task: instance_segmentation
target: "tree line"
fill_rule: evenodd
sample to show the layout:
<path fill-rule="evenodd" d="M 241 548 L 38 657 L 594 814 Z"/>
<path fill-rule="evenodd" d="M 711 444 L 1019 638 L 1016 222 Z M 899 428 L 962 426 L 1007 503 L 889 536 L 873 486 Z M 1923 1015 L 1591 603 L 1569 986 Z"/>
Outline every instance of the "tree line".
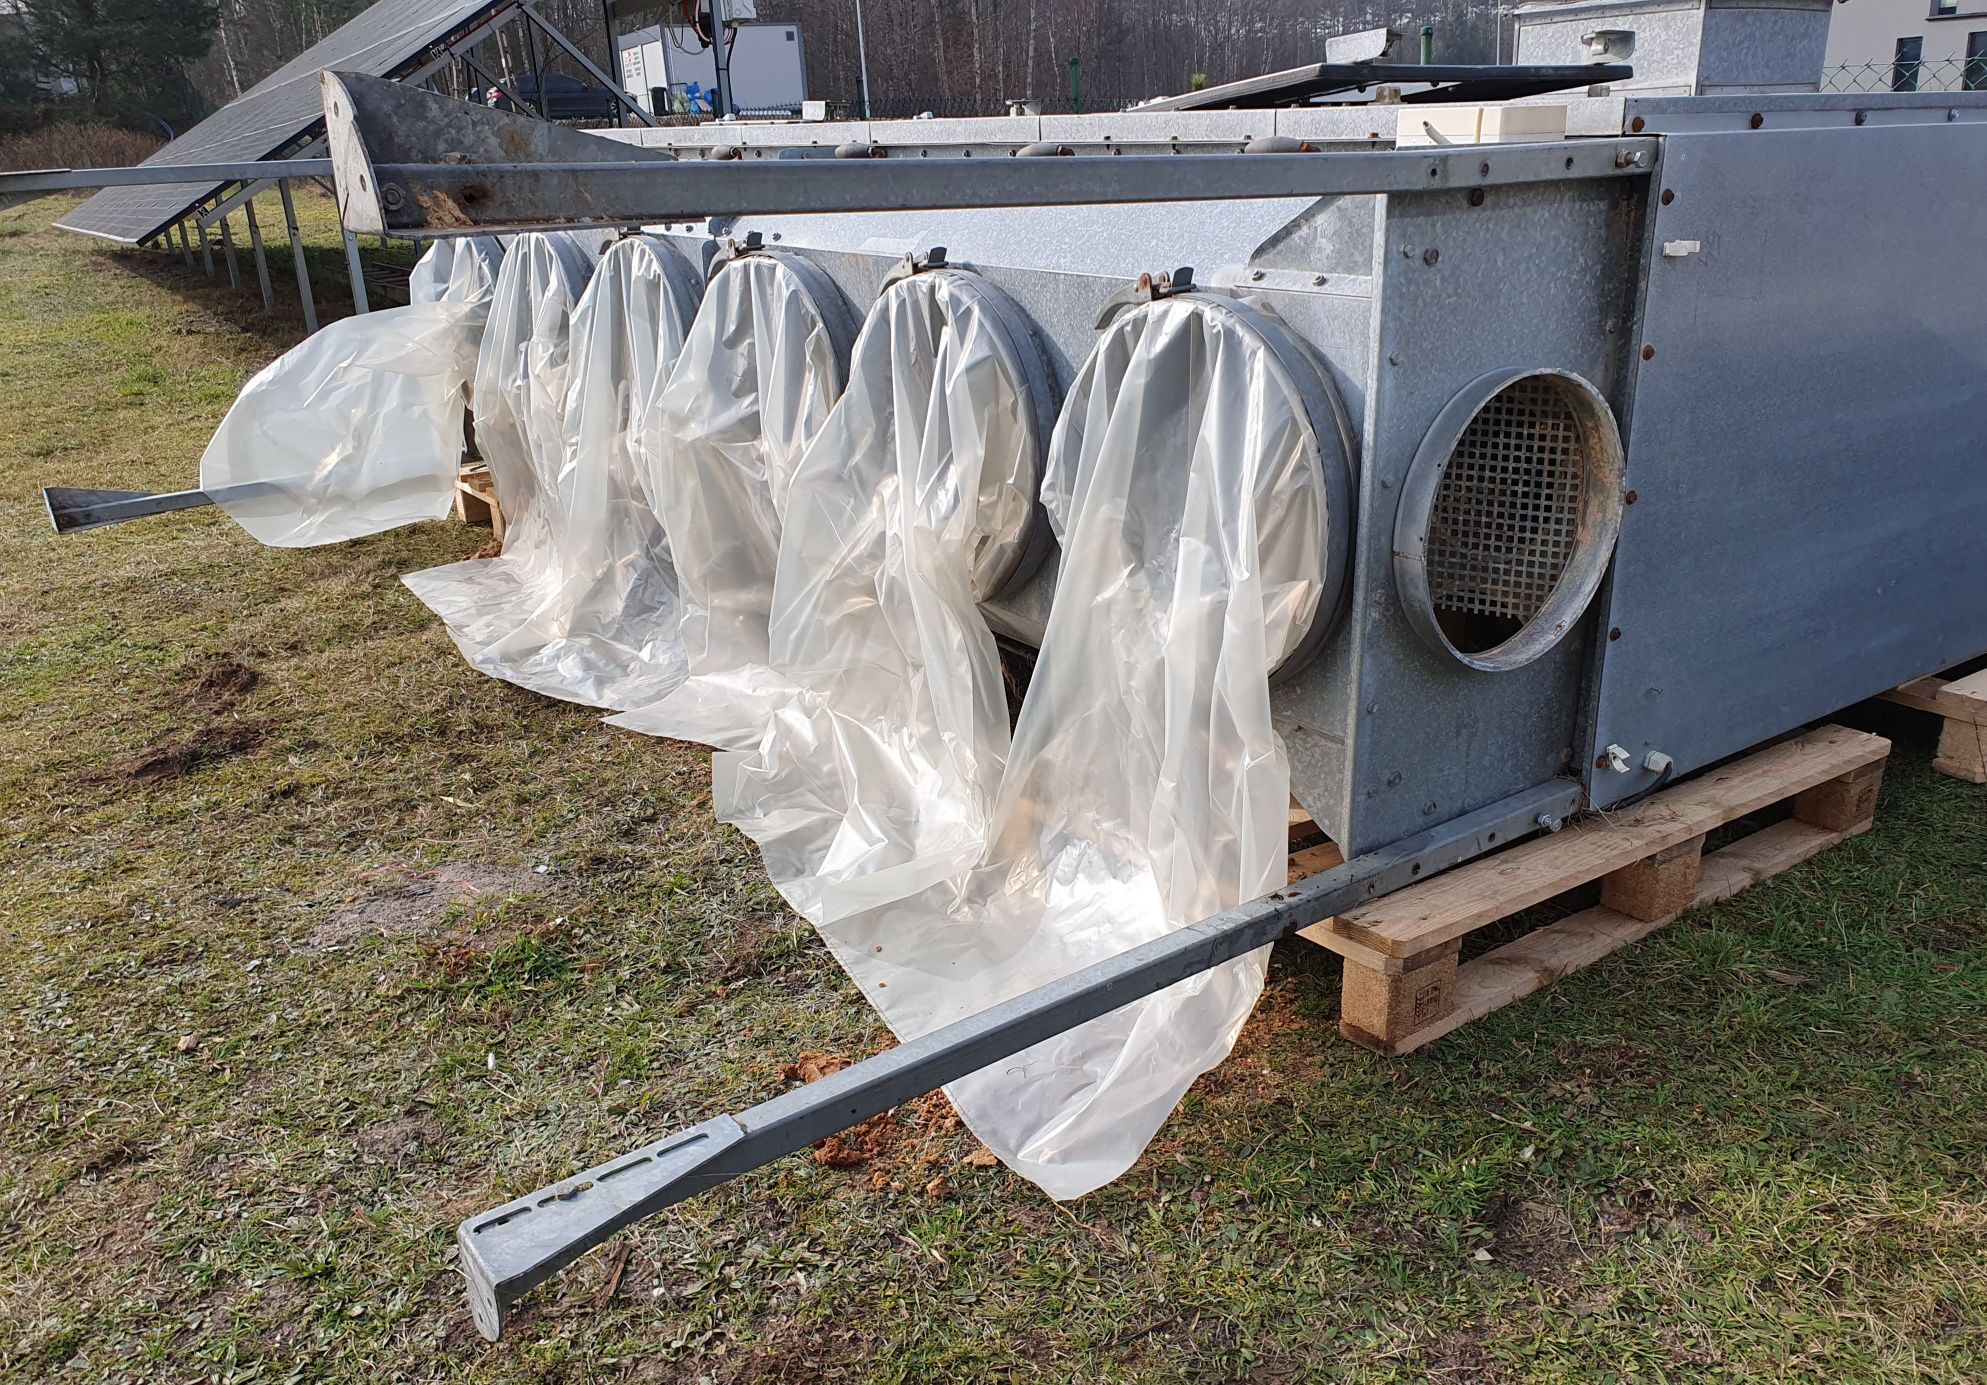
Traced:
<path fill-rule="evenodd" d="M 1403 35 L 1394 57 L 1414 62 L 1423 25 L 1431 25 L 1437 62 L 1489 62 L 1497 45 L 1494 0 L 907 0 L 860 0 L 861 44 L 856 0 L 759 0 L 759 19 L 800 25 L 811 95 L 879 116 L 997 114 L 1010 99 L 1033 99 L 1044 111 L 1101 110 L 1324 58 L 1328 36 L 1389 26 Z M 231 100 L 367 8 L 368 0 L 7 0 L 0 8 L 0 131 L 71 119 L 175 132 Z M 518 25 L 481 45 L 474 57 L 487 72 L 506 77 L 541 68 L 582 76 L 573 60 L 543 44 L 530 53 Z M 599 0 L 543 0 L 538 10 L 612 73 Z M 615 20 L 625 30 L 671 20 L 681 8 L 674 4 L 635 9 L 629 0 Z M 457 72 L 447 85 L 465 95 L 480 88 L 481 77 Z"/>

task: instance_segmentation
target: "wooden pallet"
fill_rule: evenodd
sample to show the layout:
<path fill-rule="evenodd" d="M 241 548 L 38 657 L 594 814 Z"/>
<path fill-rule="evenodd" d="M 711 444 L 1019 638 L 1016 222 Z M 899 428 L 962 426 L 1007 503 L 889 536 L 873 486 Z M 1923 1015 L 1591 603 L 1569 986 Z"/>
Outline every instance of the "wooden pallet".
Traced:
<path fill-rule="evenodd" d="M 495 540 L 501 544 L 505 531 L 505 520 L 487 464 L 476 463 L 463 466 L 459 474 L 456 497 L 456 514 L 458 519 L 468 523 L 489 523 Z"/>
<path fill-rule="evenodd" d="M 1976 784 L 1987 784 L 1987 669 L 1956 679 L 1933 677 L 1918 679 L 1885 695 L 1885 700 L 1933 713 L 1945 719 L 1933 768 L 1940 772 Z"/>
<path fill-rule="evenodd" d="M 1387 1055 L 1404 1054 L 1655 931 L 1695 905 L 1725 899 L 1871 827 L 1889 745 L 1882 737 L 1830 725 L 1786 740 L 1663 791 L 1621 811 L 1594 814 L 1553 835 L 1533 838 L 1302 930 L 1299 935 L 1344 957 L 1340 1030 L 1348 1039 Z M 1602 902 L 1463 963 L 1459 953 L 1467 935 L 1597 880 Z M 1793 815 L 1707 854 L 1702 850 L 1707 832 L 1791 799 Z M 1293 880 L 1339 863 L 1337 848 L 1327 843 L 1293 852 Z M 1299 824 L 1292 823 L 1293 843 L 1303 839 Z"/>

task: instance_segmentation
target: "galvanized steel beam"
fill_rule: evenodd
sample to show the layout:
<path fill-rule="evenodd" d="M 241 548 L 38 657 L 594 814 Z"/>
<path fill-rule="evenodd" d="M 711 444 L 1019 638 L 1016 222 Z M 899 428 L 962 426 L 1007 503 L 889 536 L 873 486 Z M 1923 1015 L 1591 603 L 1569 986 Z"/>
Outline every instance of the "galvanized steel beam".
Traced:
<path fill-rule="evenodd" d="M 1152 941 L 743 1111 L 706 1121 L 462 1222 L 457 1237 L 472 1315 L 485 1338 L 497 1339 L 509 1310 L 524 1293 L 617 1232 L 664 1209 L 1058 1034 L 1262 947 L 1301 928 L 1558 821 L 1579 808 L 1582 790 L 1570 780 L 1553 781 Z"/>
<path fill-rule="evenodd" d="M 816 213 L 1229 200 L 1407 193 L 1579 179 L 1647 176 L 1655 162 L 1656 140 L 1629 138 L 1400 150 L 1102 157 L 675 161 L 660 152 L 610 142 L 356 74 L 325 73 L 327 124 L 345 223 L 356 229 L 417 237 L 484 231 L 697 220 L 714 214 Z M 527 139 L 527 156 L 490 157 Z"/>

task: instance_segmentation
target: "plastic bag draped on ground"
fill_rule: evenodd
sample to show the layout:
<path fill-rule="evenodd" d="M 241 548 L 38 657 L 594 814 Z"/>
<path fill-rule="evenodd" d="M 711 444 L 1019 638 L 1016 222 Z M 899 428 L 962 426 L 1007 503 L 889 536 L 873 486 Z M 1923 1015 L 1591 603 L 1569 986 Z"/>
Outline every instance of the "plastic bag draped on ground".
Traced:
<path fill-rule="evenodd" d="M 854 347 L 849 385 L 795 469 L 785 497 L 765 665 L 731 670 L 721 686 L 729 700 L 712 719 L 701 715 L 717 699 L 697 693 L 643 713 L 642 728 L 719 745 L 712 792 L 718 816 L 758 840 L 770 875 L 797 909 L 818 923 L 904 896 L 964 871 L 980 859 L 1009 735 L 998 653 L 976 604 L 1020 563 L 1031 534 L 1046 428 L 1036 413 L 1046 376 L 997 290 L 969 272 L 943 270 L 915 275 L 889 287 L 874 306 Z"/>
<path fill-rule="evenodd" d="M 200 484 L 224 511 L 264 545 L 290 547 L 337 542 L 447 515 L 453 506 L 462 449 L 465 387 L 473 371 L 502 250 L 488 237 L 465 242 L 438 241 L 415 267 L 410 305 L 329 323 L 251 378 L 215 434 L 201 460 Z"/>
<path fill-rule="evenodd" d="M 406 584 L 443 617 L 463 654 L 478 670 L 548 695 L 609 709 L 643 705 L 662 695 L 683 676 L 675 585 L 662 532 L 639 480 L 633 446 L 644 402 L 678 353 L 697 303 L 698 283 L 687 261 L 664 241 L 642 235 L 621 240 L 608 250 L 575 300 L 569 296 L 586 269 L 585 252 L 551 237 L 524 237 L 510 253 L 478 374 L 478 431 L 509 526 L 502 556 L 410 574 Z"/>
<path fill-rule="evenodd" d="M 669 697 L 668 709 L 650 707 L 613 719 L 616 724 L 656 734 L 677 734 L 719 745 L 752 744 L 763 730 L 764 716 L 748 682 L 768 661 L 768 629 L 785 496 L 791 474 L 843 389 L 855 319 L 835 285 L 808 264 L 773 254 L 748 254 L 723 265 L 712 279 L 679 357 L 645 412 L 639 450 L 645 490 L 668 533 L 682 608 L 680 632 L 690 678 Z"/>
<path fill-rule="evenodd" d="M 1302 398 L 1246 307 L 1184 296 L 1119 315 L 1075 381 L 1052 443 L 1046 492 L 1064 544 L 1049 625 L 992 807 L 993 837 L 978 866 L 909 897 L 820 924 L 830 947 L 898 1035 L 908 1040 L 1282 885 L 1285 871 L 1289 766 L 1271 722 L 1267 674 L 1302 640 L 1324 590 L 1325 497 L 1319 440 Z M 1195 1077 L 1225 1058 L 1262 988 L 1267 948 L 1134 1003 L 952 1084 L 946 1090 L 972 1129 L 1008 1164 L 1058 1198 L 1080 1196 L 1130 1167 Z M 919 565 L 948 600 L 957 657 L 989 640 L 969 624 L 957 568 L 935 552 Z M 915 784 L 875 774 L 861 757 L 865 805 L 887 805 Z M 967 658 L 980 708 L 999 694 L 990 659 Z M 857 737 L 807 749 L 822 759 L 845 757 Z M 984 755 L 973 772 L 999 768 Z"/>

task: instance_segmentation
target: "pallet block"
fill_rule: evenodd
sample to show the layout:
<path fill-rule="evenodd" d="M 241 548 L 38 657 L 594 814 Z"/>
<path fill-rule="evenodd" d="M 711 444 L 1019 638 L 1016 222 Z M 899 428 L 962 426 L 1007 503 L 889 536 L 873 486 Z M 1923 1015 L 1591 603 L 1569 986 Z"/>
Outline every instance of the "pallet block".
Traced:
<path fill-rule="evenodd" d="M 463 467 L 458 478 L 456 497 L 456 517 L 466 523 L 487 523 L 491 526 L 494 539 L 501 544 L 505 531 L 505 521 L 487 465 L 477 464 Z"/>
<path fill-rule="evenodd" d="M 1943 717 L 1943 727 L 1934 766 L 1936 771 L 1976 784 L 1987 784 L 1987 669 L 1952 681 L 1938 677 L 1921 678 L 1884 695 L 1884 699 Z"/>
<path fill-rule="evenodd" d="M 1592 815 L 1553 835 L 1528 840 L 1299 931 L 1300 936 L 1340 953 L 1345 961 L 1340 1028 L 1345 1037 L 1389 1056 L 1408 1052 L 1653 932 L 1695 905 L 1715 903 L 1871 827 L 1890 742 L 1871 734 L 1830 726 L 1790 738 L 1668 789 L 1625 809 Z M 1535 930 L 1466 963 L 1459 959 L 1467 935 L 1598 879 L 1601 904 Z M 1793 815 L 1706 855 L 1707 832 L 1789 799 Z M 1292 854 L 1293 880 L 1339 863 L 1338 849 L 1327 842 Z"/>

